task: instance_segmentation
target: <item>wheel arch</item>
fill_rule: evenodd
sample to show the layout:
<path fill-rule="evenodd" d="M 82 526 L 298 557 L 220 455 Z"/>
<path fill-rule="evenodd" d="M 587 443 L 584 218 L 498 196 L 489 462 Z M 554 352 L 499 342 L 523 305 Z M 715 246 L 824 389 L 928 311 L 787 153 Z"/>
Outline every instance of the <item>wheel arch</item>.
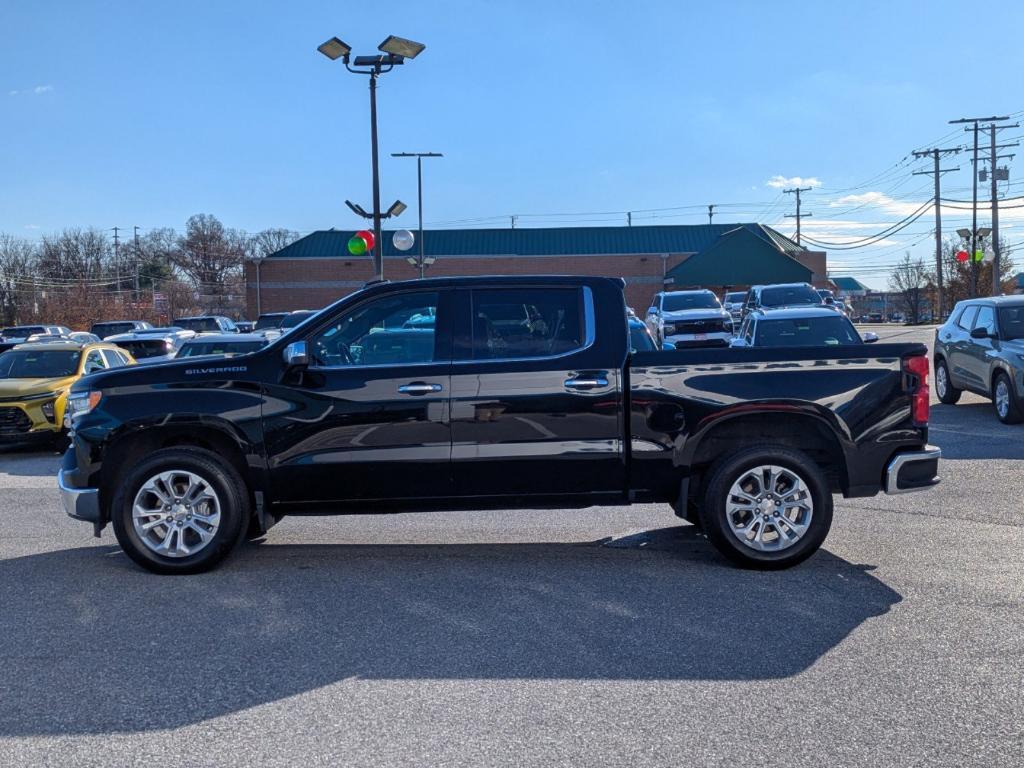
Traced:
<path fill-rule="evenodd" d="M 255 508 L 256 492 L 262 490 L 259 473 L 252 470 L 247 460 L 253 449 L 230 425 L 208 420 L 181 420 L 165 422 L 159 425 L 145 425 L 127 426 L 112 436 L 103 455 L 103 470 L 99 487 L 101 509 L 107 510 L 118 485 L 131 467 L 140 459 L 158 450 L 173 447 L 191 447 L 204 449 L 224 460 L 237 471 L 249 493 L 251 507 Z"/>
<path fill-rule="evenodd" d="M 786 408 L 749 411 L 717 419 L 690 438 L 686 444 L 688 451 L 683 459 L 690 468 L 690 480 L 687 492 L 690 497 L 699 496 L 705 475 L 712 464 L 727 452 L 732 452 L 736 447 L 770 443 L 796 449 L 806 454 L 820 466 L 827 476 L 830 488 L 835 491 L 845 492 L 849 485 L 847 454 L 838 428 L 831 421 L 812 411 Z"/>

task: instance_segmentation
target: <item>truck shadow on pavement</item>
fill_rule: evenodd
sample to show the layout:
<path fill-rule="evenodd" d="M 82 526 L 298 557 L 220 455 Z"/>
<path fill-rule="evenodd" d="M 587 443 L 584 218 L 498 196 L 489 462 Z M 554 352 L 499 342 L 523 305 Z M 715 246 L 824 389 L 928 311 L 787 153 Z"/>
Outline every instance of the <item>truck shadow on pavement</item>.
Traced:
<path fill-rule="evenodd" d="M 0 663 L 5 687 L 0 702 L 0 736 L 134 732 L 185 726 L 351 679 L 390 680 L 433 679 L 769 680 L 795 675 L 807 669 L 867 619 L 886 613 L 902 596 L 870 574 L 872 567 L 852 564 L 823 550 L 794 570 L 772 573 L 739 570 L 725 564 L 690 525 L 591 543 L 387 545 L 273 545 L 242 547 L 222 569 L 195 577 L 160 577 L 138 570 L 117 548 L 106 546 L 69 549 L 0 561 Z"/>

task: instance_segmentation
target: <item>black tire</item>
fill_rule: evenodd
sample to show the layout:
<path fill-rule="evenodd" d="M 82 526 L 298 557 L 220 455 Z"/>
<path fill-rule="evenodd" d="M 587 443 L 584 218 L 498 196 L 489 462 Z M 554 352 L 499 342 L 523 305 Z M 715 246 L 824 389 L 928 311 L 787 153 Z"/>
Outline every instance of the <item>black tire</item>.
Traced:
<path fill-rule="evenodd" d="M 195 447 L 173 447 L 157 451 L 128 470 L 113 497 L 111 508 L 111 518 L 117 541 L 128 556 L 143 568 L 159 574 L 196 574 L 211 569 L 227 556 L 245 534 L 251 514 L 248 494 L 243 481 L 236 469 L 215 453 Z M 191 472 L 210 485 L 220 503 L 220 522 L 211 540 L 194 554 L 172 557 L 159 554 L 148 547 L 141 539 L 133 524 L 132 508 L 136 495 L 146 481 L 162 471 Z"/>
<path fill-rule="evenodd" d="M 956 388 L 952 384 L 947 364 L 944 359 L 940 359 L 935 362 L 935 381 L 936 393 L 940 401 L 944 404 L 952 405 L 958 402 L 962 394 L 962 390 Z M 945 387 L 941 385 L 942 380 L 946 382 Z"/>
<path fill-rule="evenodd" d="M 743 567 L 765 570 L 783 569 L 798 564 L 812 555 L 823 543 L 831 526 L 833 507 L 832 496 L 824 472 L 810 457 L 798 450 L 784 446 L 769 445 L 739 451 L 718 460 L 711 468 L 700 513 L 704 533 L 721 554 L 733 562 Z M 741 542 L 730 526 L 727 505 L 733 484 L 739 482 L 753 469 L 759 466 L 779 466 L 799 477 L 803 482 L 812 505 L 810 521 L 805 532 L 792 544 L 775 550 L 763 551 Z M 793 535 L 788 526 L 766 517 L 767 522 L 757 523 L 756 519 L 750 523 L 755 534 L 771 526 L 770 537 L 782 540 L 781 531 L 786 530 L 788 537 Z"/>
<path fill-rule="evenodd" d="M 992 395 L 993 404 L 1000 421 L 1005 424 L 1016 424 L 1021 422 L 1024 416 L 1011 379 L 1004 372 L 998 372 L 993 380 Z M 1005 412 L 1001 411 L 999 400 L 999 390 L 1001 385 L 1006 386 L 1007 398 Z"/>

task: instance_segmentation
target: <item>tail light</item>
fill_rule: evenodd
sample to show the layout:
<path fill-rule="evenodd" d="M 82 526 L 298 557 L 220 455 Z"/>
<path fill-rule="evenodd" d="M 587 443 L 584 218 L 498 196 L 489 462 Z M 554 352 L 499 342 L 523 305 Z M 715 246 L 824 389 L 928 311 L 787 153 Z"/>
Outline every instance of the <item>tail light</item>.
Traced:
<path fill-rule="evenodd" d="M 928 383 L 929 363 L 927 355 L 917 355 L 903 359 L 903 370 L 910 380 L 909 387 L 912 397 L 911 415 L 914 426 L 927 426 L 929 418 L 929 408 L 930 392 Z"/>

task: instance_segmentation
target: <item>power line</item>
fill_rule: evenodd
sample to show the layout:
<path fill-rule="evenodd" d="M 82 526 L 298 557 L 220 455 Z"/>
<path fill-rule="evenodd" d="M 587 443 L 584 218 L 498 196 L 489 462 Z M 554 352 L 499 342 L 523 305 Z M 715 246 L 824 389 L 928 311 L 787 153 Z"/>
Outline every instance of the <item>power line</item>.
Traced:
<path fill-rule="evenodd" d="M 796 241 L 797 245 L 802 245 L 801 240 L 801 225 L 802 217 L 809 217 L 814 215 L 811 213 L 801 213 L 801 193 L 805 191 L 810 191 L 812 187 L 801 188 L 798 186 L 791 189 L 784 189 L 783 194 L 795 194 L 796 202 L 796 210 L 795 214 L 786 214 L 785 218 L 796 218 Z"/>

